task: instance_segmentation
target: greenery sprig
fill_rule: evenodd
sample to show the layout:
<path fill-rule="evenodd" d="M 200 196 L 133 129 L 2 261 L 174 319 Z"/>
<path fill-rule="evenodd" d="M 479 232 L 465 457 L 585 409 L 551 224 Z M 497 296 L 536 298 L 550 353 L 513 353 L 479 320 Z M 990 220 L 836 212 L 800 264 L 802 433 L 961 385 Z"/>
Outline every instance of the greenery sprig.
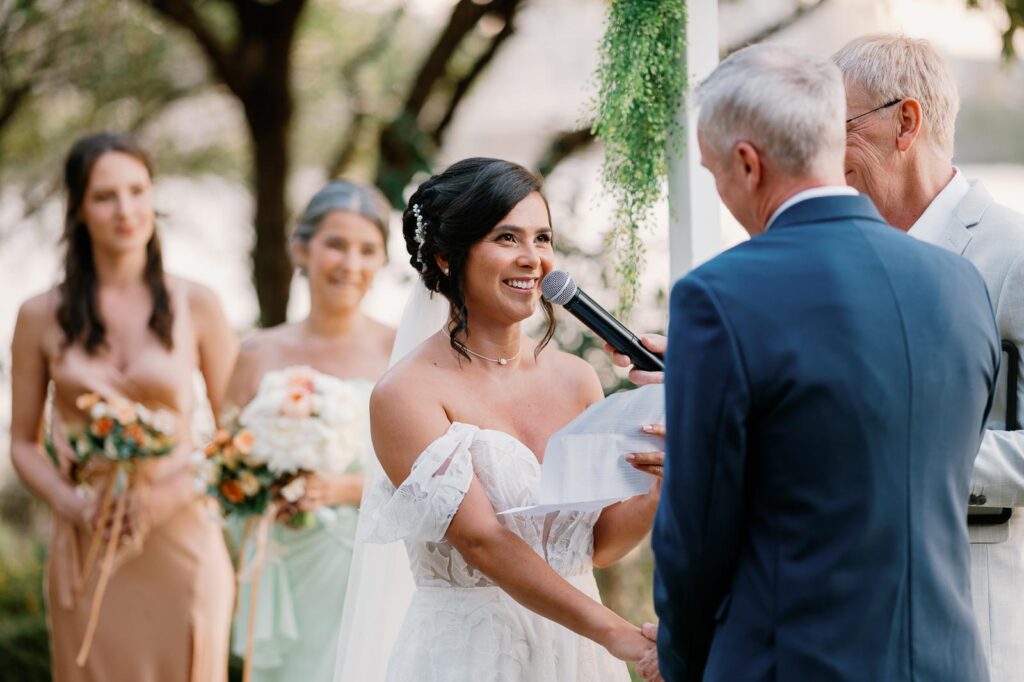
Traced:
<path fill-rule="evenodd" d="M 663 194 L 670 153 L 677 150 L 680 143 L 677 115 L 687 80 L 681 66 L 686 12 L 685 0 L 611 0 L 606 29 L 600 48 L 600 62 L 597 74 L 599 88 L 594 110 L 593 134 L 604 143 L 603 185 L 616 203 L 608 243 L 614 254 L 619 288 L 619 315 L 628 315 L 639 294 L 639 274 L 645 261 L 641 232 L 653 222 L 653 208 Z"/>

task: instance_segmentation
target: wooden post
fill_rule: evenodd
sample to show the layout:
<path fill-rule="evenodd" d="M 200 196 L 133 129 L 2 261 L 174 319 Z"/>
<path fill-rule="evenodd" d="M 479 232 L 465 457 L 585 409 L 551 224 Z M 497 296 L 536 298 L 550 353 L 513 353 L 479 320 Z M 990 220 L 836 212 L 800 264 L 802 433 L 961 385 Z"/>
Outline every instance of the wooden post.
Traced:
<path fill-rule="evenodd" d="M 719 252 L 721 243 L 720 202 L 712 175 L 700 165 L 700 155 L 696 134 L 696 118 L 689 96 L 695 86 L 713 70 L 718 62 L 718 0 L 690 0 L 687 4 L 687 16 L 685 30 L 685 44 L 680 67 L 688 76 L 688 89 L 679 108 L 678 118 L 682 131 L 683 146 L 669 161 L 668 188 L 670 259 L 670 275 L 673 283 L 691 269 Z"/>

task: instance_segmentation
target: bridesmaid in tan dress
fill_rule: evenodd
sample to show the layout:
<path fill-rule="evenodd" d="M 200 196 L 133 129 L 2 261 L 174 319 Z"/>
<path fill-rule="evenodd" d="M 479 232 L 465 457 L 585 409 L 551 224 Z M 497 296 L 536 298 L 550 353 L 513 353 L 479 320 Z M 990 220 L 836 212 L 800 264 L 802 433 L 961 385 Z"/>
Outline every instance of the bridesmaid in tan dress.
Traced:
<path fill-rule="evenodd" d="M 163 273 L 155 219 L 150 164 L 145 154 L 130 138 L 102 132 L 80 140 L 70 151 L 64 172 L 68 199 L 64 238 L 67 250 L 63 283 L 25 302 L 19 312 L 13 343 L 11 454 L 15 468 L 24 483 L 54 510 L 54 531 L 47 568 L 47 593 L 54 681 L 215 682 L 225 681 L 234 582 L 220 527 L 196 493 L 190 457 L 190 423 L 194 407 L 193 376 L 200 369 L 214 410 L 218 411 L 237 348 L 216 296 L 207 288 Z M 95 636 L 83 666 L 76 664 L 88 621 L 99 570 L 79 590 L 74 585 L 97 525 L 99 503 L 73 482 L 68 430 L 86 424 L 88 416 L 76 407 L 76 399 L 87 391 L 170 411 L 176 416 L 177 446 L 169 456 L 143 461 L 128 495 L 127 518 L 110 583 L 100 604 Z M 56 468 L 40 448 L 41 426 L 48 387 L 53 382 L 52 436 L 57 462 Z M 101 465 L 89 468 L 87 480 L 98 491 L 112 472 Z"/>

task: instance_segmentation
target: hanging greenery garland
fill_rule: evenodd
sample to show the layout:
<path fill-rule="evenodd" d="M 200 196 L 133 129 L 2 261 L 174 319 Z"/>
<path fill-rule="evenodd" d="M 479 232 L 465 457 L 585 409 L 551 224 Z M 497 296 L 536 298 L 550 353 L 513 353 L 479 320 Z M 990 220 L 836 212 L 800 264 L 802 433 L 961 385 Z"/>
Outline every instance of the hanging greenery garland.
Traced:
<path fill-rule="evenodd" d="M 614 254 L 619 286 L 619 315 L 627 315 L 638 297 L 639 275 L 645 261 L 641 231 L 652 226 L 654 206 L 662 196 L 670 154 L 678 149 L 679 141 L 677 115 L 687 81 L 681 67 L 686 13 L 685 0 L 611 0 L 605 33 L 600 48 L 600 62 L 597 74 L 599 87 L 594 109 L 593 134 L 604 143 L 603 185 L 616 204 L 608 242 Z"/>

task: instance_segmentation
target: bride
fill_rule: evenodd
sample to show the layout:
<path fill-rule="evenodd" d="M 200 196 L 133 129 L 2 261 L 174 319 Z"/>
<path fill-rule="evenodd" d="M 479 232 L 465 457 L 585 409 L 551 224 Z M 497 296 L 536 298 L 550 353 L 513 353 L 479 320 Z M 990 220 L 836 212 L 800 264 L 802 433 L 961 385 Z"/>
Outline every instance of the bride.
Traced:
<path fill-rule="evenodd" d="M 551 305 L 540 299 L 540 281 L 553 267 L 552 229 L 539 178 L 520 166 L 500 160 L 475 158 L 459 162 L 420 185 L 402 219 L 411 264 L 420 271 L 422 285 L 448 300 L 448 320 L 437 320 L 434 332 L 391 369 L 372 391 L 370 412 L 374 447 L 385 474 L 364 500 L 361 539 L 375 543 L 404 540 L 416 586 L 388 666 L 387 679 L 443 682 L 498 680 L 545 682 L 630 680 L 624 661 L 640 661 L 655 645 L 635 627 L 601 604 L 591 567 L 608 565 L 626 555 L 650 530 L 660 488 L 597 512 L 556 512 L 543 516 L 497 515 L 504 510 L 536 503 L 542 454 L 551 435 L 604 395 L 594 370 L 581 359 L 546 347 L 555 327 Z M 539 343 L 524 335 L 521 326 L 541 304 L 549 325 Z"/>

